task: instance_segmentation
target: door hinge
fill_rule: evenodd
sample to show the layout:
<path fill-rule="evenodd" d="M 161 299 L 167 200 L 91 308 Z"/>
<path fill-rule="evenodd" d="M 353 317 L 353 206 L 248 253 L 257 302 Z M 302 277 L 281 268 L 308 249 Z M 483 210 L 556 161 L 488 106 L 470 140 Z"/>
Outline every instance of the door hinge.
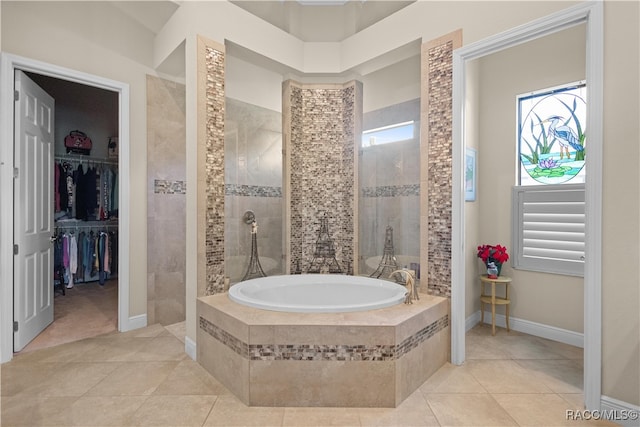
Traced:
<path fill-rule="evenodd" d="M 19 92 L 20 91 L 16 90 L 14 92 L 14 99 L 15 101 L 19 101 Z"/>
<path fill-rule="evenodd" d="M 19 328 L 19 324 L 18 321 L 14 321 L 13 326 L 13 330 L 14 332 L 18 332 Z"/>
<path fill-rule="evenodd" d="M 19 168 L 15 167 L 13 173 L 13 175 L 14 179 L 18 179 L 19 175 Z"/>
<path fill-rule="evenodd" d="M 19 247 L 18 244 L 14 244 L 13 251 L 14 255 L 18 255 L 19 251 Z"/>

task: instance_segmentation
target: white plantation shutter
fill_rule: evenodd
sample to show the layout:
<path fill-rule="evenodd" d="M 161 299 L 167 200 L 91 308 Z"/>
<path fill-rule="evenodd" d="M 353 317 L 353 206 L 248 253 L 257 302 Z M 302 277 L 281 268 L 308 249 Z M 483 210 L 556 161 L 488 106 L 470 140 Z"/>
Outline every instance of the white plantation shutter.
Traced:
<path fill-rule="evenodd" d="M 579 276 L 583 276 L 584 268 L 585 228 L 585 197 L 584 184 L 563 184 L 561 185 L 527 186 L 514 186 L 512 193 L 513 213 L 512 217 L 513 223 L 512 242 L 514 250 L 513 268 Z"/>

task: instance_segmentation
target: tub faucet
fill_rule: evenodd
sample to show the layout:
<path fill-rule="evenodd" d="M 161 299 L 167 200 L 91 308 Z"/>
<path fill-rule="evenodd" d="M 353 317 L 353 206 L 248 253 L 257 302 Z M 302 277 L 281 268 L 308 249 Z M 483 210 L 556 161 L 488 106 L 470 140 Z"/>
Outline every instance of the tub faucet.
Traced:
<path fill-rule="evenodd" d="M 389 276 L 390 279 L 396 273 L 400 274 L 405 282 L 405 286 L 407 290 L 404 303 L 407 304 L 413 304 L 413 300 L 419 300 L 419 297 L 417 289 L 415 286 L 415 274 L 412 270 L 402 269 L 393 271 Z"/>

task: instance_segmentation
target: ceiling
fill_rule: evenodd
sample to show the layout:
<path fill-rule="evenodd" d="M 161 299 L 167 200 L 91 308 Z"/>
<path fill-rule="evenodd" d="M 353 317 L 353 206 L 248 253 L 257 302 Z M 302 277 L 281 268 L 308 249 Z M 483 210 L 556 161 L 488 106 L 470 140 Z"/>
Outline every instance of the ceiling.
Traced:
<path fill-rule="evenodd" d="M 339 42 L 355 34 L 389 16 L 415 1 L 389 0 L 385 1 L 375 0 L 288 0 L 284 1 L 262 0 L 229 0 L 234 4 L 252 14 L 305 42 Z"/>
<path fill-rule="evenodd" d="M 378 0 L 228 0 L 233 4 L 305 42 L 339 42 L 384 19 L 415 1 L 393 0 L 382 1 Z M 165 24 L 180 6 L 181 1 L 167 0 L 155 0 L 151 1 L 114 1 L 109 3 L 155 34 L 159 33 Z"/>
<path fill-rule="evenodd" d="M 340 42 L 397 12 L 416 1 L 392 0 L 227 0 L 231 3 L 301 40 L 305 42 Z M 185 0 L 124 0 L 122 1 L 108 1 L 112 6 L 154 34 L 158 34 L 171 17 Z M 272 70 L 285 74 L 295 71 L 240 46 L 227 41 L 229 54 Z M 162 63 L 159 69 L 169 75 L 184 76 L 184 44 Z M 419 46 L 412 44 L 394 51 L 394 61 L 400 61 L 419 52 Z M 344 72 L 367 73 L 359 68 Z M 205 1 L 228 1 L 226 0 L 201 0 Z M 371 66 L 363 63 L 364 69 Z"/>

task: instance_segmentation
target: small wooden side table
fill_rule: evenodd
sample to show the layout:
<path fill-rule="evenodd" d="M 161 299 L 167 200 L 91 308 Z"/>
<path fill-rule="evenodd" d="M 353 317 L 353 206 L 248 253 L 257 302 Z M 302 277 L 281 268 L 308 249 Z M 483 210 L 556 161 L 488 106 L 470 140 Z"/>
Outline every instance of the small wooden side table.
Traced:
<path fill-rule="evenodd" d="M 510 303 L 509 294 L 509 285 L 512 281 L 511 277 L 505 276 L 499 276 L 494 279 L 490 278 L 485 274 L 480 275 L 481 287 L 481 295 L 480 299 L 481 305 L 481 324 L 484 324 L 484 303 L 491 304 L 492 320 L 492 335 L 495 335 L 495 311 L 496 305 L 505 305 L 506 323 L 506 328 L 509 332 L 509 307 Z M 496 296 L 496 284 L 505 284 L 505 297 Z M 485 294 L 485 284 L 491 284 L 491 294 Z"/>

